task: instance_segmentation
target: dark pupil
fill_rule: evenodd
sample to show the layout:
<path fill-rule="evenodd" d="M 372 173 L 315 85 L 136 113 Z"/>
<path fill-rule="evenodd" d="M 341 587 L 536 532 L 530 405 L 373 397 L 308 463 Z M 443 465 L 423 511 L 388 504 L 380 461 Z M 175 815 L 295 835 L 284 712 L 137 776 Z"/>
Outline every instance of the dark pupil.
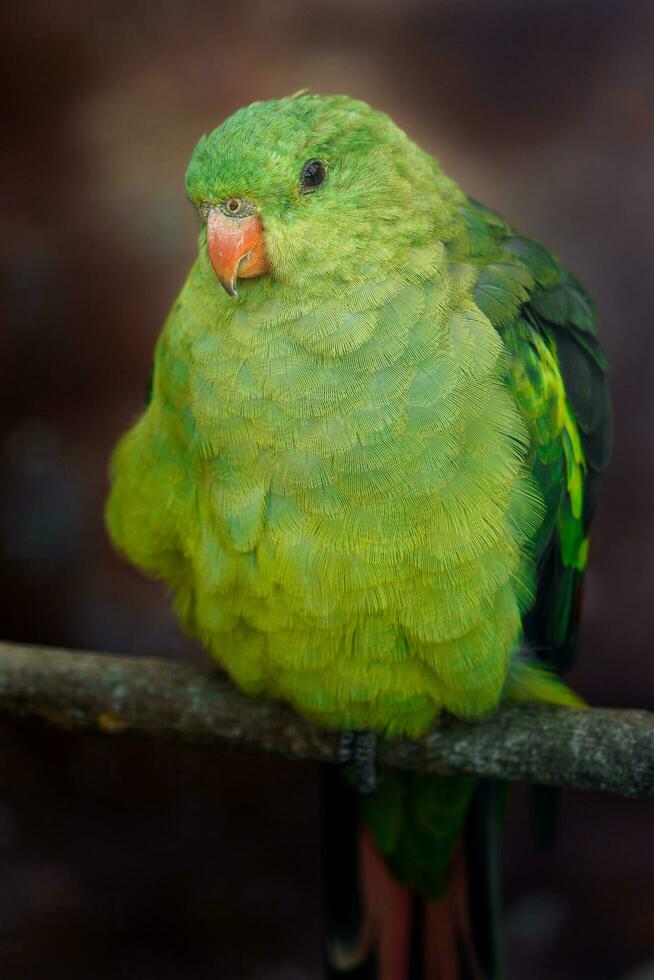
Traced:
<path fill-rule="evenodd" d="M 306 186 L 313 187 L 318 186 L 324 180 L 324 169 L 322 163 L 319 161 L 312 161 L 305 167 L 304 174 L 304 183 Z"/>

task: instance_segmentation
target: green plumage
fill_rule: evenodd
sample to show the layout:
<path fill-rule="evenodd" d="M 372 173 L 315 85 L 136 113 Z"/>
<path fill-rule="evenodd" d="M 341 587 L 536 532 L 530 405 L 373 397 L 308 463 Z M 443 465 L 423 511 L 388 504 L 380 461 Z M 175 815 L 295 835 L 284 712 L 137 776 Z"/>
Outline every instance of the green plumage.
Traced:
<path fill-rule="evenodd" d="M 575 703 L 564 687 L 514 662 L 524 637 L 553 663 L 574 631 L 574 598 L 585 560 L 595 476 L 605 463 L 609 440 L 605 364 L 596 336 L 593 307 L 580 286 L 544 248 L 515 234 L 501 218 L 472 201 L 385 116 L 345 97 L 302 96 L 242 109 L 197 145 L 187 176 L 188 195 L 201 208 L 234 194 L 248 197 L 262 218 L 272 272 L 240 283 L 237 303 L 217 283 L 201 233 L 199 254 L 157 344 L 151 402 L 114 453 L 107 521 L 115 545 L 147 574 L 163 579 L 173 588 L 179 618 L 247 693 L 286 701 L 321 725 L 407 735 L 421 735 L 444 709 L 460 717 L 481 718 L 496 707 L 505 693 Z M 367 807 L 369 820 L 397 875 L 417 879 L 411 849 L 430 850 L 418 831 L 407 836 L 393 819 L 409 804 L 423 829 L 433 824 L 431 867 L 445 868 L 465 810 L 470 781 L 389 780 Z M 301 195 L 297 175 L 308 158 L 323 159 L 329 178 L 316 193 Z M 443 874 L 426 871 L 418 880 L 426 891 L 442 888 Z"/>

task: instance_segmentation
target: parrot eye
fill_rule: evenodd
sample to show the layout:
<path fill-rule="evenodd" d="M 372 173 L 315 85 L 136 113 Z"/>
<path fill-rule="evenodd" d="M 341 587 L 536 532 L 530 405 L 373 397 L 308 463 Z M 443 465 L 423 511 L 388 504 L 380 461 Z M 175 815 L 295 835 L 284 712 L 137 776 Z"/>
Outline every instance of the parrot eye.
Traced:
<path fill-rule="evenodd" d="M 325 165 L 319 159 L 312 159 L 303 165 L 300 177 L 302 193 L 307 193 L 312 191 L 324 183 L 327 175 Z"/>
<path fill-rule="evenodd" d="M 224 199 L 220 204 L 221 211 L 228 216 L 233 217 L 245 217 L 252 213 L 252 206 L 249 202 L 237 196 Z"/>

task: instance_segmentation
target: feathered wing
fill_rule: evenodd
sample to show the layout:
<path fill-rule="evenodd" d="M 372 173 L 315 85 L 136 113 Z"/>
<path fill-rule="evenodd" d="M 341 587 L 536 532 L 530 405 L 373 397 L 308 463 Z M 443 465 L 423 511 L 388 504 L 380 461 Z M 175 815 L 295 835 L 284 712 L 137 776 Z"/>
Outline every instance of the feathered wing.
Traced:
<path fill-rule="evenodd" d="M 514 233 L 499 216 L 471 201 L 474 222 L 482 221 L 497 257 L 484 267 L 477 282 L 476 301 L 497 327 L 510 353 L 506 377 L 531 434 L 530 465 L 543 493 L 547 511 L 536 545 L 538 579 L 535 603 L 524 619 L 524 643 L 542 663 L 560 675 L 569 668 L 575 656 L 590 527 L 596 505 L 601 474 L 610 457 L 613 431 L 606 358 L 597 336 L 597 319 L 594 305 L 577 279 L 564 269 L 546 248 Z M 535 837 L 542 846 L 549 846 L 555 836 L 558 791 L 550 787 L 532 787 L 532 808 Z M 514 697 L 529 696 L 529 689 L 510 692 Z"/>
<path fill-rule="evenodd" d="M 471 214 L 487 228 L 486 248 L 491 247 L 495 256 L 481 270 L 475 292 L 476 301 L 500 332 L 510 355 L 506 376 L 518 406 L 527 423 L 531 437 L 530 467 L 543 492 L 547 514 L 536 544 L 538 575 L 536 602 L 524 621 L 525 641 L 543 662 L 560 673 L 569 667 L 574 656 L 581 603 L 581 590 L 587 557 L 589 531 L 597 499 L 601 473 L 609 458 L 612 442 L 612 417 L 607 376 L 607 360 L 598 339 L 595 307 L 577 279 L 561 267 L 555 257 L 541 245 L 515 234 L 499 216 L 471 201 Z"/>

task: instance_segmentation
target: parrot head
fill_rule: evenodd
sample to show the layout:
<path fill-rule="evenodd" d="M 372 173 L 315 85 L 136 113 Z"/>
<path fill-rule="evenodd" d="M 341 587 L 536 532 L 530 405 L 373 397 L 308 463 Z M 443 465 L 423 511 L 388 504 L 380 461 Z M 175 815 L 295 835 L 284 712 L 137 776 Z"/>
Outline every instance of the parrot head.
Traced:
<path fill-rule="evenodd" d="M 270 275 L 295 287 L 310 288 L 311 280 L 346 282 L 374 280 L 380 269 L 391 269 L 450 212 L 453 184 L 444 177 L 433 159 L 422 151 L 384 114 L 345 96 L 324 97 L 302 94 L 292 97 L 253 104 L 235 113 L 196 145 L 186 176 L 187 192 L 206 226 L 206 249 L 217 278 L 231 296 L 237 298 L 237 280 Z"/>

